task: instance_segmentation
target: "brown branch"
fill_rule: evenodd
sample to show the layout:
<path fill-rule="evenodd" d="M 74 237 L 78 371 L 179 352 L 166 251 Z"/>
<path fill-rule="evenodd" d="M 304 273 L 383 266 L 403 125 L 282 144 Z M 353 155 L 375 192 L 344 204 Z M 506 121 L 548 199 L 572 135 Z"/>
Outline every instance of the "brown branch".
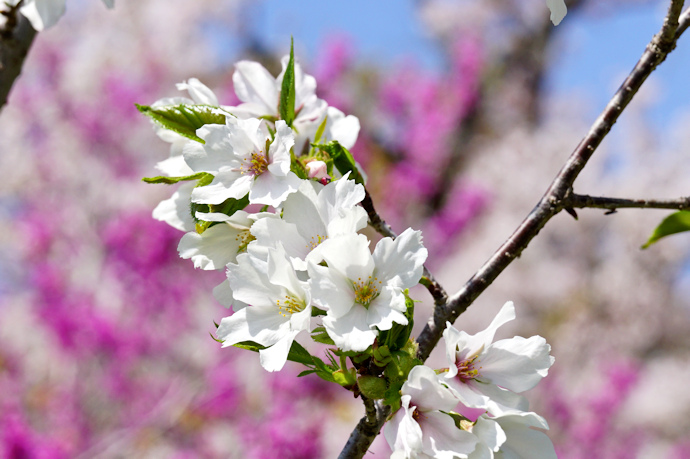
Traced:
<path fill-rule="evenodd" d="M 6 22 L 0 30 L 0 110 L 7 102 L 8 95 L 14 83 L 21 71 L 24 60 L 30 48 L 36 33 L 27 18 L 20 14 L 18 10 L 21 3 L 2 13 L 6 18 Z"/>
<path fill-rule="evenodd" d="M 678 20 L 678 16 L 683 4 L 683 0 L 672 0 L 667 16 L 659 33 L 653 37 L 640 59 L 591 128 L 561 169 L 539 202 L 526 218 L 507 240 L 449 301 L 446 308 L 436 308 L 433 315 L 417 339 L 419 346 L 418 357 L 424 362 L 439 341 L 447 322 L 454 322 L 515 258 L 519 256 L 546 223 L 561 210 L 565 208 L 564 200 L 570 191 L 575 180 L 597 148 L 616 122 L 622 112 L 647 78 L 675 47 L 676 42 L 690 22 L 690 9 L 686 10 Z"/>
<path fill-rule="evenodd" d="M 345 446 L 338 457 L 338 459 L 357 459 L 362 458 L 367 451 L 371 444 L 378 435 L 386 419 L 390 413 L 390 407 L 382 405 L 375 401 L 362 396 L 363 401 L 365 405 L 366 415 L 361 419 L 356 427 L 351 434 Z"/>
<path fill-rule="evenodd" d="M 627 199 L 603 197 L 595 197 L 586 195 L 570 194 L 563 200 L 563 206 L 573 208 L 595 208 L 606 209 L 613 211 L 619 208 L 650 208 L 659 209 L 690 210 L 690 197 L 686 197 L 673 200 L 657 200 L 635 199 Z"/>

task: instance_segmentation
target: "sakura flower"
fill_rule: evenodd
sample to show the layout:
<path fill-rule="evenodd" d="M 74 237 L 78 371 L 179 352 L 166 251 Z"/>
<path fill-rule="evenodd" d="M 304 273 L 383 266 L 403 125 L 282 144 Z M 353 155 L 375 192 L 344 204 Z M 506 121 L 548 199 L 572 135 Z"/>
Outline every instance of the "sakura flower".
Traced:
<path fill-rule="evenodd" d="M 257 222 L 252 228 L 252 232 L 261 246 L 275 246 L 278 240 L 283 245 L 295 268 L 299 270 L 307 270 L 307 259 L 319 264 L 322 259 L 320 255 L 320 244 L 326 240 L 341 235 L 353 234 L 367 226 L 367 215 L 363 208 L 356 205 L 365 197 L 364 187 L 349 179 L 347 175 L 341 179 L 333 182 L 324 187 L 309 181 L 303 181 L 298 191 L 288 196 L 283 204 L 283 219 L 267 219 Z"/>
<path fill-rule="evenodd" d="M 193 172 L 184 162 L 182 155 L 183 147 L 191 140 L 170 130 L 154 124 L 157 130 L 156 133 L 161 139 L 171 144 L 170 158 L 160 162 L 155 166 L 165 174 L 171 176 L 182 176 L 189 175 Z M 176 84 L 177 90 L 187 90 L 191 98 L 177 96 L 160 99 L 153 103 L 151 107 L 159 107 L 184 104 L 189 105 L 209 105 L 215 107 L 219 106 L 218 100 L 213 91 L 196 78 L 191 78 L 188 80 Z"/>
<path fill-rule="evenodd" d="M 449 366 L 443 381 L 456 393 L 462 403 L 471 408 L 484 408 L 493 416 L 527 409 L 527 399 L 517 394 L 534 387 L 547 373 L 554 361 L 553 357 L 549 355 L 550 347 L 541 336 L 533 336 L 528 339 L 517 337 L 502 340 L 492 343 L 496 330 L 505 323 L 515 318 L 515 310 L 512 302 L 507 302 L 502 308 L 487 329 L 474 335 L 470 335 L 454 328 L 448 323 L 443 335 L 446 342 L 446 355 Z"/>
<path fill-rule="evenodd" d="M 550 18 L 553 24 L 556 26 L 560 23 L 565 16 L 567 12 L 567 8 L 564 0 L 546 0 L 546 4 L 550 11 Z"/>
<path fill-rule="evenodd" d="M 364 351 L 373 343 L 379 330 L 389 330 L 394 322 L 404 325 L 408 322 L 403 314 L 406 310 L 403 290 L 417 284 L 421 276 L 423 264 L 427 256 L 427 251 L 421 244 L 421 232 L 408 229 L 395 239 L 385 238 L 378 242 L 373 254 L 368 249 L 369 242 L 365 235 L 349 234 L 326 240 L 320 246 L 320 256 L 327 263 L 327 267 L 308 261 L 308 271 L 315 304 L 325 309 L 328 314 L 322 319 L 326 330 L 337 346 L 346 351 Z"/>
<path fill-rule="evenodd" d="M 52 27 L 64 15 L 66 0 L 24 0 L 19 10 L 30 22 L 32 26 L 37 32 Z M 103 0 L 103 3 L 109 8 L 113 8 L 114 4 L 114 0 Z M 7 3 L 11 5 L 17 5 L 20 0 L 12 0 Z"/>
<path fill-rule="evenodd" d="M 492 417 L 483 415 L 478 418 L 471 431 L 479 440 L 476 449 L 470 454 L 469 459 L 489 459 L 500 458 L 523 459 L 553 459 L 557 458 L 552 442 L 542 430 L 548 430 L 548 425 L 542 417 L 532 412 L 524 412 Z"/>
<path fill-rule="evenodd" d="M 178 250 L 181 258 L 193 260 L 195 268 L 207 270 L 213 270 L 224 269 L 227 264 L 236 262 L 237 256 L 241 252 L 246 251 L 247 247 L 255 238 L 250 232 L 251 226 L 259 219 L 270 217 L 276 217 L 275 214 L 264 212 L 256 214 L 249 214 L 244 211 L 237 211 L 231 216 L 218 213 L 195 213 L 198 219 L 204 221 L 219 222 L 200 234 L 195 231 L 189 232 L 182 237 L 178 246 Z"/>
<path fill-rule="evenodd" d="M 416 458 L 434 458 L 445 459 L 464 458 L 474 450 L 478 440 L 474 435 L 457 427 L 453 419 L 446 413 L 454 409 L 458 401 L 450 391 L 440 383 L 435 373 L 431 368 L 419 365 L 413 368 L 402 388 L 401 407 L 384 427 L 384 435 L 393 452 L 392 457 L 409 459 Z"/>
<path fill-rule="evenodd" d="M 238 120 L 229 116 L 225 125 L 205 125 L 197 130 L 197 135 L 206 141 L 203 145 L 195 142 L 187 144 L 183 151 L 184 159 L 194 172 L 208 172 L 215 176 L 211 184 L 192 190 L 192 201 L 196 203 L 219 204 L 230 198 L 241 199 L 249 192 L 249 202 L 253 203 L 277 206 L 291 193 L 297 191 L 301 181 L 290 169 L 290 149 L 294 143 L 294 137 L 292 131 L 283 120 L 276 121 L 275 139 L 271 142 L 271 137 L 267 127 L 258 119 Z"/>
<path fill-rule="evenodd" d="M 284 366 L 292 343 L 299 332 L 310 329 L 311 307 L 311 297 L 307 283 L 300 281 L 281 247 L 267 250 L 267 261 L 255 256 L 251 252 L 237 255 L 237 265 L 229 264 L 227 274 L 234 299 L 250 305 L 221 320 L 216 334 L 225 347 L 244 341 L 252 341 L 267 347 L 260 351 L 260 360 L 262 367 L 268 371 L 278 371 Z"/>

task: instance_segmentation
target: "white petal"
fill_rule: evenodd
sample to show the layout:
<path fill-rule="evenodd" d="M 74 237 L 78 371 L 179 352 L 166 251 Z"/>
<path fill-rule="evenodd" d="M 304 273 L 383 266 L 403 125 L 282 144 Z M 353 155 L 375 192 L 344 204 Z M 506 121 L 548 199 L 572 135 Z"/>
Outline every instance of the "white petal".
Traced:
<path fill-rule="evenodd" d="M 370 329 L 366 319 L 367 315 L 366 309 L 363 306 L 355 304 L 348 313 L 341 317 L 337 318 L 328 315 L 322 319 L 322 321 L 329 335 L 336 345 L 344 351 L 353 351 L 360 352 L 366 350 L 375 340 L 377 333 Z"/>
<path fill-rule="evenodd" d="M 226 279 L 215 287 L 213 289 L 213 295 L 216 300 L 225 307 L 228 308 L 232 307 L 236 311 L 243 308 L 235 308 L 234 302 L 235 303 L 229 283 L 227 279 Z M 240 303 L 245 307 L 246 307 L 246 304 Z"/>
<path fill-rule="evenodd" d="M 463 346 L 468 350 L 469 355 L 474 355 L 490 345 L 494 339 L 495 333 L 499 327 L 506 323 L 515 319 L 515 309 L 513 303 L 509 301 L 503 306 L 491 323 L 486 329 L 474 335 L 463 334 L 463 342 L 458 345 Z"/>
<path fill-rule="evenodd" d="M 196 203 L 219 204 L 230 198 L 239 199 L 243 198 L 252 188 L 253 177 L 249 175 L 243 175 L 238 172 L 230 170 L 221 170 L 214 178 L 210 185 L 194 188 L 191 194 L 191 200 Z"/>
<path fill-rule="evenodd" d="M 235 70 L 233 77 L 234 89 L 239 99 L 243 102 L 258 104 L 261 108 L 261 113 L 254 114 L 256 116 L 271 115 L 277 115 L 279 95 L 277 82 L 266 69 L 260 63 L 249 61 L 241 61 L 235 64 Z"/>
<path fill-rule="evenodd" d="M 420 426 L 413 418 L 415 407 L 410 407 L 410 395 L 403 395 L 401 399 L 401 407 L 395 414 L 392 419 L 387 422 L 384 427 L 384 435 L 389 445 L 394 452 L 393 457 L 397 458 L 396 453 L 400 452 L 404 453 L 398 457 L 407 459 L 411 457 L 416 457 L 416 453 L 421 452 L 423 434 Z"/>
<path fill-rule="evenodd" d="M 275 309 L 277 316 L 276 300 L 282 297 L 282 290 L 268 281 L 267 272 L 260 272 L 249 254 L 240 254 L 237 258 L 237 265 L 229 264 L 227 268 L 227 273 L 230 285 L 235 299 L 252 305 L 256 307 L 260 306 Z"/>
<path fill-rule="evenodd" d="M 369 241 L 364 235 L 358 234 L 342 235 L 337 238 L 329 239 L 321 244 L 321 254 L 328 264 L 329 269 L 334 269 L 344 276 L 352 281 L 365 280 L 372 275 L 375 266 L 374 261 L 368 247 Z"/>
<path fill-rule="evenodd" d="M 379 241 L 374 250 L 373 256 L 376 264 L 376 275 L 380 280 L 404 289 L 415 286 L 421 277 L 424 263 L 429 252 L 421 244 L 421 232 L 408 228 L 394 240 L 390 238 L 384 238 Z"/>
<path fill-rule="evenodd" d="M 405 325 L 409 322 L 403 313 L 406 309 L 405 298 L 401 291 L 396 288 L 384 287 L 380 292 L 379 296 L 373 300 L 369 306 L 368 311 L 367 321 L 371 326 L 375 326 L 380 330 L 388 330 L 392 328 L 393 322 L 403 325 Z"/>
<path fill-rule="evenodd" d="M 260 363 L 263 368 L 269 372 L 280 371 L 286 362 L 289 351 L 296 335 L 297 335 L 298 331 L 292 331 L 284 336 L 277 342 L 266 349 L 260 351 Z"/>
<path fill-rule="evenodd" d="M 550 11 L 550 18 L 552 22 L 555 26 L 559 24 L 565 16 L 567 12 L 567 8 L 564 0 L 546 0 L 546 4 Z"/>
<path fill-rule="evenodd" d="M 439 411 L 425 412 L 425 418 L 420 423 L 423 433 L 423 451 L 434 458 L 443 459 L 454 459 L 461 455 L 465 456 L 471 453 L 475 449 L 478 439 L 471 433 L 457 428 L 452 418 L 448 415 Z"/>
<path fill-rule="evenodd" d="M 281 340 L 286 334 L 291 333 L 289 323 L 275 311 L 267 308 L 249 306 L 236 312 L 231 316 L 222 319 L 216 332 L 217 337 L 224 341 L 223 347 L 227 347 L 234 344 L 245 341 L 253 341 L 264 346 L 271 346 Z"/>
<path fill-rule="evenodd" d="M 326 129 L 328 132 L 327 140 L 336 140 L 345 148 L 349 150 L 353 147 L 357 139 L 360 129 L 360 123 L 358 118 L 352 115 L 345 116 L 342 112 L 334 107 L 328 107 L 327 111 L 328 115 L 328 124 Z"/>
<path fill-rule="evenodd" d="M 277 207 L 286 199 L 288 195 L 296 191 L 299 187 L 301 180 L 292 172 L 288 172 L 287 176 L 276 176 L 270 173 L 264 173 L 254 179 L 253 183 L 249 192 L 249 202 Z"/>
<path fill-rule="evenodd" d="M 218 100 L 214 93 L 205 85 L 196 78 L 190 78 L 189 80 L 177 84 L 176 86 L 178 90 L 187 90 L 196 104 L 203 104 L 217 107 L 219 104 Z"/>
<path fill-rule="evenodd" d="M 482 366 L 481 379 L 488 379 L 492 383 L 518 393 L 531 389 L 546 375 L 553 362 L 553 358 L 549 355 L 550 347 L 541 336 L 533 336 L 528 339 L 520 337 L 498 341 L 489 346 L 481 356 L 480 365 Z"/>
<path fill-rule="evenodd" d="M 354 291 L 351 285 L 344 276 L 336 271 L 330 270 L 329 268 L 317 265 L 310 261 L 308 263 L 309 282 L 313 300 L 315 304 L 327 310 L 332 317 L 337 318 L 341 317 L 348 313 L 355 306 L 354 299 Z"/>
<path fill-rule="evenodd" d="M 506 434 L 499 424 L 493 419 L 485 415 L 481 415 L 477 420 L 471 432 L 476 436 L 477 436 L 481 443 L 492 452 L 497 452 L 502 444 L 504 444 L 507 438 Z M 470 458 L 475 459 L 474 455 Z"/>
<path fill-rule="evenodd" d="M 501 447 L 501 451 L 505 459 L 556 459 L 557 457 L 552 442 L 546 434 L 531 427 L 549 429 L 545 421 L 539 416 L 534 413 L 518 413 L 495 418 L 507 435 L 507 440 Z"/>
<path fill-rule="evenodd" d="M 195 230 L 195 224 L 190 211 L 190 201 L 192 191 L 196 183 L 188 182 L 181 185 L 175 193 L 168 199 L 160 202 L 153 211 L 152 215 L 154 219 L 168 223 L 171 226 L 181 231 L 187 232 Z"/>
<path fill-rule="evenodd" d="M 213 270 L 222 269 L 229 263 L 235 263 L 240 245 L 239 235 L 241 232 L 227 224 L 221 223 L 210 227 L 201 234 L 194 232 L 189 232 L 182 237 L 178 246 L 178 250 L 181 258 L 187 259 L 191 258 L 194 263 L 195 268 L 200 268 L 206 270 Z"/>
<path fill-rule="evenodd" d="M 37 32 L 52 27 L 62 16 L 65 11 L 65 0 L 29 0 L 24 2 L 19 11 L 31 22 L 32 26 Z"/>
<path fill-rule="evenodd" d="M 440 383 L 439 379 L 434 370 L 424 365 L 419 365 L 412 368 L 408 375 L 408 379 L 403 385 L 401 392 L 404 395 L 410 395 L 412 399 L 411 403 L 415 406 L 422 412 L 437 410 L 450 411 L 454 409 L 458 403 L 458 399 L 454 397 L 450 390 Z"/>

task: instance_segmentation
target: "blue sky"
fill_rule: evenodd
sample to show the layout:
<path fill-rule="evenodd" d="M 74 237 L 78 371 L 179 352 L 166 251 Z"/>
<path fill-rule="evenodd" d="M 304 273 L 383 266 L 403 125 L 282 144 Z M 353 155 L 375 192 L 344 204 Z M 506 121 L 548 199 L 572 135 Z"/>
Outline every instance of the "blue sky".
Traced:
<path fill-rule="evenodd" d="M 250 19 L 255 31 L 259 31 L 264 44 L 272 49 L 287 49 L 290 38 L 294 34 L 297 49 L 311 57 L 316 56 L 322 41 L 335 33 L 344 33 L 353 40 L 358 59 L 384 68 L 412 58 L 431 71 L 439 70 L 442 64 L 441 55 L 417 18 L 414 0 L 356 0 L 329 2 L 310 0 L 287 2 L 280 0 L 262 0 L 252 7 Z M 607 15 L 601 7 L 593 11 L 569 14 L 557 29 L 555 46 L 552 52 L 555 60 L 547 79 L 547 90 L 554 95 L 576 92 L 591 97 L 591 118 L 596 116 L 640 56 L 650 38 L 657 32 L 666 9 L 667 1 L 661 1 L 650 4 L 638 4 L 613 10 Z M 651 110 L 651 118 L 658 127 L 662 127 L 676 117 L 679 111 L 690 105 L 690 86 L 686 84 L 690 67 L 690 33 L 652 77 L 658 90 L 658 101 Z"/>

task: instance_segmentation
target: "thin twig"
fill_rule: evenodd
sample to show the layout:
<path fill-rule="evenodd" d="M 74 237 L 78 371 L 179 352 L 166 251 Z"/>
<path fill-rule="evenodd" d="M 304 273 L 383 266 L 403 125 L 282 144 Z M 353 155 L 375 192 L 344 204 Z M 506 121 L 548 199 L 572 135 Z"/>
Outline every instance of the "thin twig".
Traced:
<path fill-rule="evenodd" d="M 537 205 L 508 239 L 456 294 L 451 297 L 446 308 L 436 308 L 433 315 L 417 339 L 419 346 L 418 357 L 424 362 L 439 341 L 447 322 L 454 322 L 515 258 L 519 256 L 546 223 L 564 208 L 564 199 L 571 190 L 575 180 L 599 145 L 611 129 L 622 112 L 647 78 L 674 48 L 676 42 L 690 22 L 690 9 L 686 10 L 678 20 L 678 14 L 682 8 L 683 0 L 672 0 L 667 16 L 659 33 L 653 37 L 640 59 L 586 135 L 568 159 Z"/>
<path fill-rule="evenodd" d="M 0 110 L 6 104 L 9 92 L 20 73 L 27 54 L 31 46 L 36 33 L 27 18 L 18 12 L 18 8 L 21 3 L 2 13 L 6 18 L 6 22 L 0 30 Z"/>
<path fill-rule="evenodd" d="M 340 459 L 362 458 L 379 432 L 386 419 L 390 413 L 390 407 L 363 396 L 362 397 L 365 406 L 366 414 L 360 421 L 351 434 L 345 446 L 338 457 Z"/>
<path fill-rule="evenodd" d="M 652 208 L 659 209 L 690 210 L 690 197 L 687 197 L 671 200 L 626 199 L 603 197 L 595 197 L 586 195 L 570 194 L 563 202 L 564 207 L 579 208 L 596 208 L 614 210 L 621 208 Z"/>

